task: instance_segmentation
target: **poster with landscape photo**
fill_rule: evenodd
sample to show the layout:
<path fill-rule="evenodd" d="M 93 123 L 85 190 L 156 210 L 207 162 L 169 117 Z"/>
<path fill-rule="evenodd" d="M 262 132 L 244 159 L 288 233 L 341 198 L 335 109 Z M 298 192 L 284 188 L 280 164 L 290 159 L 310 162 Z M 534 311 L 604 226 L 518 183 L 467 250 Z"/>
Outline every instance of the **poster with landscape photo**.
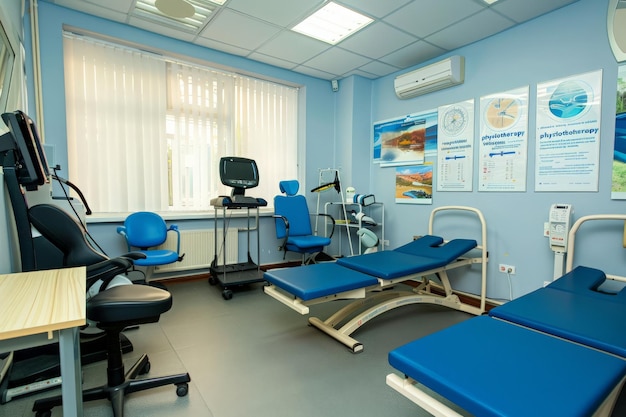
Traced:
<path fill-rule="evenodd" d="M 390 167 L 402 165 L 422 164 L 426 156 L 435 155 L 437 148 L 437 109 L 408 115 L 396 118 L 381 121 L 374 123 L 373 134 L 373 160 L 385 167 Z"/>
<path fill-rule="evenodd" d="M 433 166 L 432 162 L 428 162 L 420 165 L 405 166 L 397 167 L 396 172 L 395 199 L 396 203 L 405 204 L 432 204 Z"/>

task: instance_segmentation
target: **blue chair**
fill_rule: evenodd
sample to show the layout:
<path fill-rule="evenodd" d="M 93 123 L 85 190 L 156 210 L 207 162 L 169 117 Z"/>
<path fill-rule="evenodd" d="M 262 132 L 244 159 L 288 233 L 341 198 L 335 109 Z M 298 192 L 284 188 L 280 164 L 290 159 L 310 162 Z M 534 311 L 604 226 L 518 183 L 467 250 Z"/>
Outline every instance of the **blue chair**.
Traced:
<path fill-rule="evenodd" d="M 309 211 L 306 199 L 303 195 L 297 195 L 299 184 L 297 180 L 289 180 L 279 182 L 280 191 L 285 195 L 277 195 L 274 199 L 274 214 L 277 238 L 282 241 L 280 248 L 284 251 L 284 260 L 288 251 L 296 252 L 302 254 L 302 264 L 314 263 L 317 255 L 323 251 L 324 247 L 328 246 L 331 242 L 331 238 L 334 231 L 335 222 L 332 216 L 325 214 L 314 214 L 317 216 L 323 216 L 332 222 L 332 228 L 329 237 L 318 236 L 313 233 L 311 222 L 311 215 Z"/>
<path fill-rule="evenodd" d="M 149 276 L 155 266 L 170 264 L 175 262 L 182 261 L 184 254 L 180 256 L 180 233 L 177 225 L 173 224 L 168 227 L 162 217 L 155 213 L 142 211 L 131 214 L 126 218 L 123 226 L 117 227 L 117 233 L 123 236 L 126 240 L 128 251 L 133 251 L 143 253 L 146 258 L 136 260 L 133 266 L 140 266 L 148 268 L 145 275 Z M 175 232 L 177 241 L 176 251 L 167 249 L 154 249 L 166 242 L 168 232 Z"/>

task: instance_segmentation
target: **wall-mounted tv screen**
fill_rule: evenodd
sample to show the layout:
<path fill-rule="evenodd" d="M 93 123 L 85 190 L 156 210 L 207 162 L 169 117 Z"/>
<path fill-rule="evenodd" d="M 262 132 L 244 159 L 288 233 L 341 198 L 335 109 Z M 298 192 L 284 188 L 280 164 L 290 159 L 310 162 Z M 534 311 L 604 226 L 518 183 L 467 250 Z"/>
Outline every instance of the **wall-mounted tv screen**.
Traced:
<path fill-rule="evenodd" d="M 49 181 L 49 172 L 45 154 L 35 125 L 31 118 L 20 110 L 9 113 L 2 114 L 2 119 L 9 129 L 9 133 L 7 133 L 0 138 L 4 141 L 12 139 L 13 144 L 3 143 L 2 149 L 14 149 L 15 153 L 16 173 L 18 178 L 18 182 L 28 190 L 33 190 Z"/>
<path fill-rule="evenodd" d="M 259 174 L 255 160 L 239 157 L 221 157 L 219 167 L 220 181 L 225 185 L 233 188 L 232 195 L 244 195 L 246 189 L 258 186 L 259 182 Z"/>

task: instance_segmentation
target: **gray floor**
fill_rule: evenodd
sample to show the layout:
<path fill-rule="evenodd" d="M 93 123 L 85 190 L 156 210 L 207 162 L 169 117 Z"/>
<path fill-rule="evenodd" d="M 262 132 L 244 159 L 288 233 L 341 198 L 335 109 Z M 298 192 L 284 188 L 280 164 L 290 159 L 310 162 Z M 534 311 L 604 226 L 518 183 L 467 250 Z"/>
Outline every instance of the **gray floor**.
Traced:
<path fill-rule="evenodd" d="M 421 305 L 406 306 L 387 313 L 368 323 L 356 332 L 354 337 L 364 344 L 364 352 L 354 355 L 344 346 L 307 324 L 307 316 L 302 316 L 264 294 L 260 282 L 235 291 L 233 299 L 226 301 L 221 297 L 221 289 L 210 285 L 204 280 L 167 284 L 174 297 L 174 308 L 162 316 L 159 323 L 145 325 L 126 333 L 136 349 L 125 357 L 130 365 L 139 353 L 149 353 L 152 367 L 149 376 L 189 371 L 192 380 L 188 397 L 177 398 L 173 385 L 129 395 L 126 400 L 126 416 L 176 417 L 243 417 L 396 416 L 428 416 L 425 412 L 386 385 L 385 376 L 394 370 L 387 364 L 387 352 L 414 339 L 470 317 L 466 314 L 437 306 Z M 34 416 L 30 410 L 34 399 L 60 391 L 55 389 L 46 393 L 16 399 L 0 407 L 0 417 Z M 84 386 L 89 387 L 101 384 L 106 376 L 103 362 L 84 367 Z M 85 403 L 85 416 L 112 416 L 108 401 Z M 325 319 L 344 302 L 339 301 L 311 307 L 312 315 Z M 62 416 L 61 409 L 53 409 L 53 417 Z M 425 352 L 438 361 L 436 352 Z"/>

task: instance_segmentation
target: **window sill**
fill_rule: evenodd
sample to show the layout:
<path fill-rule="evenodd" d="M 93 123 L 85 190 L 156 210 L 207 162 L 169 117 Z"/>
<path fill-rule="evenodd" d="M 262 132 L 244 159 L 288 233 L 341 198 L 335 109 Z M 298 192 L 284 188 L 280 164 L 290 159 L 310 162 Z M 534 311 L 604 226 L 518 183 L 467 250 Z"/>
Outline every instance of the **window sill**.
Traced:
<path fill-rule="evenodd" d="M 159 213 L 165 221 L 192 220 L 200 220 L 213 219 L 215 215 L 215 209 L 212 208 L 205 211 L 181 212 L 167 212 Z M 86 221 L 88 224 L 103 223 L 123 223 L 125 219 L 130 213 L 95 213 L 86 217 Z M 232 218 L 244 218 L 248 216 L 248 211 L 244 209 L 235 209 L 231 210 L 227 210 L 228 216 Z M 273 207 L 261 207 L 259 210 L 259 217 L 268 217 L 273 215 L 274 211 Z M 221 209 L 217 216 L 222 217 Z M 251 209 L 251 215 L 255 213 Z"/>

